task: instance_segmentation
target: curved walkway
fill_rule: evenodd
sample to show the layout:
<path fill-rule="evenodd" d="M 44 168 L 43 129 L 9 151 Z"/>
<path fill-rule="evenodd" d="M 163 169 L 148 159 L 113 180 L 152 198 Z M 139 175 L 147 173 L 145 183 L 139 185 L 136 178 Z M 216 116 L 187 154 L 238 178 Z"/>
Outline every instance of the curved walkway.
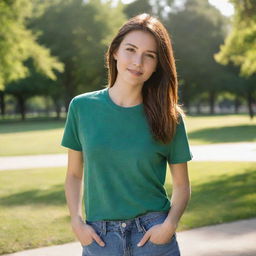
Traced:
<path fill-rule="evenodd" d="M 199 145 L 191 146 L 191 150 L 193 155 L 194 155 L 193 161 L 237 161 L 256 162 L 256 143 L 251 142 L 243 142 L 241 143 L 223 143 L 204 145 Z"/>
<path fill-rule="evenodd" d="M 256 162 L 256 143 L 242 142 L 244 143 L 226 143 L 218 144 L 200 145 L 196 145 L 190 146 L 193 157 L 192 161 L 237 161 Z M 67 154 L 53 154 L 49 155 L 38 155 L 22 156 L 4 157 L 0 157 L 0 170 L 11 170 L 31 168 L 40 167 L 59 167 L 67 165 Z"/>

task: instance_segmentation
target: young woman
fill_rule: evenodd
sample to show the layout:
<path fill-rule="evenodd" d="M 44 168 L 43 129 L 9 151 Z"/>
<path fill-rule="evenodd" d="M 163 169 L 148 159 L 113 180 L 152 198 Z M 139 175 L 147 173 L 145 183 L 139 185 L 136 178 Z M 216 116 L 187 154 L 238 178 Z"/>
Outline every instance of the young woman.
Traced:
<path fill-rule="evenodd" d="M 187 161 L 192 159 L 185 127 L 183 119 L 184 113 L 178 105 L 178 87 L 176 70 L 171 41 L 165 28 L 159 20 L 147 14 L 141 14 L 129 20 L 122 26 L 110 45 L 106 57 L 108 72 L 108 84 L 105 88 L 76 96 L 71 101 L 62 141 L 62 145 L 68 148 L 68 166 L 65 185 L 65 190 L 73 231 L 83 247 L 83 256 L 120 256 L 124 255 L 143 256 L 176 256 L 180 255 L 179 247 L 176 238 L 176 229 L 190 197 L 190 187 L 188 175 Z M 170 167 L 173 183 L 171 203 L 164 188 L 167 162 Z M 84 186 L 83 195 L 86 219 L 82 218 L 82 180 Z"/>

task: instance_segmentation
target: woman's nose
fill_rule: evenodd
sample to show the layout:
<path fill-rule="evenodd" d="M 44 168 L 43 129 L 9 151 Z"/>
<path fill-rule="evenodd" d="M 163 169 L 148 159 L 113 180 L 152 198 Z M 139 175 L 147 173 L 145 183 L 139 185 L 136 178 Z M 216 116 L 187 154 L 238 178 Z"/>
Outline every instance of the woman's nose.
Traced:
<path fill-rule="evenodd" d="M 138 55 L 134 56 L 133 64 L 137 66 L 141 66 L 143 62 L 143 56 L 141 55 Z"/>

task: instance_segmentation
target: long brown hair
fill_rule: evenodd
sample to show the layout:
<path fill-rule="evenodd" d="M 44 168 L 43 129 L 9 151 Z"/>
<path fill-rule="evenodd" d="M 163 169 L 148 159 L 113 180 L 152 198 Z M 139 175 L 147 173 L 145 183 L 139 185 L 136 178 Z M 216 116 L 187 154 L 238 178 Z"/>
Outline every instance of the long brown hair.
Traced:
<path fill-rule="evenodd" d="M 142 90 L 143 104 L 146 117 L 150 126 L 152 135 L 156 140 L 165 144 L 169 143 L 172 139 L 176 130 L 176 126 L 180 121 L 179 116 L 185 116 L 185 115 L 180 105 L 178 105 L 178 86 L 177 75 L 171 40 L 167 31 L 163 24 L 156 18 L 148 14 L 143 13 L 128 20 L 119 30 L 117 34 L 112 41 L 105 56 L 106 60 L 106 65 L 108 69 L 108 86 L 109 88 L 113 86 L 116 80 L 118 71 L 117 72 L 116 61 L 113 56 L 113 53 L 117 50 L 125 35 L 134 30 L 140 30 L 150 32 L 154 37 L 157 43 L 158 61 L 156 70 L 147 81 L 144 82 Z"/>

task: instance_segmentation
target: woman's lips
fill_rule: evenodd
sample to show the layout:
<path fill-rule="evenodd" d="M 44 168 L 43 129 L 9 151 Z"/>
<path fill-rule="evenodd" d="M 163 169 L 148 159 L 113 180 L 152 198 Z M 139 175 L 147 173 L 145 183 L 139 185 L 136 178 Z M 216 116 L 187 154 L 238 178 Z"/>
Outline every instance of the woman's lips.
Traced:
<path fill-rule="evenodd" d="M 134 74 L 132 75 L 141 76 L 142 74 L 143 73 L 133 70 L 129 69 L 127 70 L 131 72 L 130 73 Z"/>

